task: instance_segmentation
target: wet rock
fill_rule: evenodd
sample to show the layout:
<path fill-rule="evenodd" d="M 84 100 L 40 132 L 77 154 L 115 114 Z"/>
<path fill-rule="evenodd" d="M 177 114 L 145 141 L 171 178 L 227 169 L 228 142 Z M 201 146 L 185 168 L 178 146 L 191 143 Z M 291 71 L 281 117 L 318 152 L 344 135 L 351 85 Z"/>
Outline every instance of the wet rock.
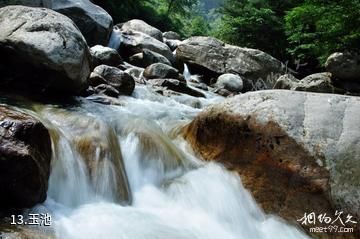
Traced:
<path fill-rule="evenodd" d="M 116 50 L 111 48 L 102 46 L 101 45 L 97 45 L 89 49 L 92 56 L 92 62 L 93 68 L 100 65 L 116 66 L 120 65 L 123 61 L 121 57 Z"/>
<path fill-rule="evenodd" d="M 95 87 L 101 84 L 107 84 L 107 81 L 100 75 L 94 72 L 93 71 L 90 75 L 89 80 L 88 78 L 89 84 L 90 86 Z"/>
<path fill-rule="evenodd" d="M 133 19 L 122 24 L 120 29 L 124 31 L 136 31 L 144 33 L 156 39 L 157 40 L 162 42 L 163 40 L 163 36 L 162 32 L 158 29 L 152 26 L 141 20 L 137 19 Z"/>
<path fill-rule="evenodd" d="M 140 67 L 144 67 L 144 68 L 152 64 L 156 63 L 160 63 L 165 64 L 171 66 L 171 64 L 169 60 L 165 57 L 160 54 L 157 53 L 146 49 L 144 49 L 142 53 L 138 53 L 134 55 L 129 58 L 129 63 L 136 66 Z"/>
<path fill-rule="evenodd" d="M 0 55 L 5 56 L 0 59 L 0 63 L 3 67 L 1 71 L 2 78 L 0 84 L 4 87 L 8 87 L 12 89 L 20 88 L 27 90 L 30 88 L 42 92 L 53 91 L 76 94 L 87 87 L 87 79 L 90 73 L 90 54 L 85 40 L 79 30 L 70 19 L 49 9 L 18 6 L 9 6 L 0 9 Z"/>
<path fill-rule="evenodd" d="M 177 69 L 168 65 L 160 63 L 156 63 L 147 67 L 144 71 L 143 76 L 148 79 L 163 79 L 168 78 L 177 79 L 181 79 L 184 77 L 182 77 Z"/>
<path fill-rule="evenodd" d="M 243 82 L 240 76 L 233 74 L 228 73 L 220 76 L 218 78 L 215 84 L 215 87 L 219 89 L 225 89 L 231 92 L 238 93 L 243 89 Z"/>
<path fill-rule="evenodd" d="M 101 84 L 95 87 L 95 92 L 98 94 L 103 94 L 108 96 L 117 98 L 120 94 L 118 90 L 117 90 L 113 87 L 110 85 L 105 84 Z"/>
<path fill-rule="evenodd" d="M 46 199 L 50 171 L 51 151 L 51 143 L 49 133 L 45 127 L 40 121 L 29 115 L 9 108 L 5 106 L 0 106 L 0 183 L 1 187 L 0 208 L 4 209 L 15 208 L 28 208 L 42 202 Z"/>
<path fill-rule="evenodd" d="M 173 40 L 165 39 L 164 41 L 165 43 L 171 50 L 172 51 L 176 50 L 177 48 L 181 43 L 181 41 L 179 40 Z"/>
<path fill-rule="evenodd" d="M 133 78 L 127 73 L 115 67 L 108 66 L 104 65 L 100 65 L 94 69 L 94 73 L 95 73 L 105 79 L 106 83 L 114 88 L 119 92 L 126 95 L 131 95 L 135 87 L 135 82 Z"/>
<path fill-rule="evenodd" d="M 191 71 L 195 74 L 207 75 L 208 78 L 217 77 L 222 74 L 231 73 L 239 75 L 243 78 L 245 90 L 249 90 L 272 89 L 279 76 L 285 73 L 286 69 L 285 65 L 278 60 L 260 50 L 245 48 L 229 45 L 217 39 L 209 37 L 191 37 L 180 44 L 176 51 L 176 57 L 181 61 L 188 64 Z"/>
<path fill-rule="evenodd" d="M 121 55 L 128 58 L 138 53 L 142 53 L 144 49 L 150 50 L 159 54 L 167 58 L 171 63 L 175 63 L 175 58 L 172 52 L 168 46 L 164 43 L 146 34 L 140 32 L 132 31 L 122 31 L 121 34 L 122 41 L 120 45 L 119 51 Z"/>
<path fill-rule="evenodd" d="M 333 216 L 336 210 L 343 211 L 359 218 L 360 206 L 359 198 L 360 194 L 360 137 L 359 133 L 360 117 L 360 99 L 357 97 L 276 90 L 270 90 L 244 94 L 237 96 L 210 108 L 200 115 L 184 129 L 184 136 L 193 147 L 204 159 L 219 161 L 240 174 L 242 181 L 246 188 L 250 190 L 257 201 L 267 213 L 277 214 L 294 223 L 299 219 L 303 217 L 305 212 L 314 212 L 318 215 L 326 213 Z M 339 233 L 324 235 L 325 238 L 343 238 Z M 357 233 L 344 238 L 356 238 Z M 318 233 L 316 237 L 321 237 Z"/>
<path fill-rule="evenodd" d="M 154 86 L 160 86 L 173 91 L 190 95 L 196 97 L 205 97 L 204 94 L 198 91 L 187 86 L 186 82 L 184 82 L 174 79 L 154 79 L 149 82 Z"/>
<path fill-rule="evenodd" d="M 327 60 L 325 64 L 327 71 L 331 72 L 333 76 L 336 80 L 337 85 L 351 92 L 360 92 L 360 54 L 355 52 L 338 52 L 331 55 Z"/>

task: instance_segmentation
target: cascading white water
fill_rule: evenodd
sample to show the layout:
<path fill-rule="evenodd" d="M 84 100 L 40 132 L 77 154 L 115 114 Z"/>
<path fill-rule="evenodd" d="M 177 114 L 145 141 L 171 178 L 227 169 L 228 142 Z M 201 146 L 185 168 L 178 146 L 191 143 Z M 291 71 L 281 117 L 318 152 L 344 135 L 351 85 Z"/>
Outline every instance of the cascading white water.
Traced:
<path fill-rule="evenodd" d="M 119 49 L 121 42 L 121 35 L 120 28 L 119 30 L 116 26 L 114 27 L 109 40 L 108 47 L 118 50 L 116 49 Z"/>
<path fill-rule="evenodd" d="M 184 63 L 184 69 L 183 73 L 184 77 L 186 80 L 186 81 L 190 81 L 191 79 L 191 74 L 189 70 L 188 65 Z"/>
<path fill-rule="evenodd" d="M 94 238 L 119 239 L 273 239 L 303 239 L 308 238 L 305 234 L 274 216 L 265 215 L 258 206 L 247 190 L 242 186 L 240 178 L 216 163 L 205 163 L 194 156 L 185 141 L 174 133 L 173 129 L 188 122 L 201 111 L 185 103 L 197 99 L 189 96 L 182 98 L 167 98 L 154 93 L 146 87 L 137 87 L 132 97 L 121 97 L 115 101 L 119 104 L 106 106 L 84 99 L 79 100 L 78 106 L 63 111 L 51 106 L 40 107 L 37 112 L 52 132 L 54 156 L 47 200 L 41 207 L 51 212 L 53 219 L 53 234 L 60 239 L 90 239 Z M 132 201 L 131 205 L 122 205 L 125 199 L 115 200 L 113 196 L 121 189 L 126 191 L 129 184 Z M 115 172 L 124 169 L 115 163 L 122 160 L 125 168 L 127 180 L 120 177 L 114 177 Z M 89 171 L 94 166 L 101 171 L 94 183 L 94 174 Z M 212 99 L 200 99 L 201 106 L 205 106 L 218 98 Z M 100 167 L 96 162 L 110 162 L 111 167 Z M 114 183 L 124 186 L 114 188 Z M 100 183 L 102 190 L 96 190 Z"/>

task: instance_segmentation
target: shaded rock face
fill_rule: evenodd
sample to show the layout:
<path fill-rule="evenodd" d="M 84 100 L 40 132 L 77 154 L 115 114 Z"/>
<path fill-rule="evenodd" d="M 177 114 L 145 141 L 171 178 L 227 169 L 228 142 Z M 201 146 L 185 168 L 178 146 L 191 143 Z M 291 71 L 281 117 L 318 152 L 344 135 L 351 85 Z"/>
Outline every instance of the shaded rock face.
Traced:
<path fill-rule="evenodd" d="M 122 39 L 119 50 L 120 54 L 125 57 L 128 58 L 136 54 L 141 53 L 146 49 L 157 53 L 167 58 L 172 64 L 175 62 L 175 58 L 172 52 L 168 46 L 164 43 L 144 33 L 135 31 L 121 31 L 121 39 Z"/>
<path fill-rule="evenodd" d="M 29 87 L 38 91 L 60 91 L 68 93 L 77 93 L 87 87 L 87 79 L 90 73 L 90 54 L 85 40 L 79 30 L 70 19 L 62 15 L 51 10 L 40 8 L 34 8 L 19 6 L 8 6 L 0 9 L 0 54 L 2 57 L 0 59 L 0 73 L 2 77 L 0 84 L 3 87 L 8 87 L 12 89 L 20 88 L 28 90 Z"/>
<path fill-rule="evenodd" d="M 99 44 L 103 45 L 107 45 L 112 31 L 113 25 L 112 17 L 104 10 L 100 7 L 92 3 L 88 0 L 64 0 L 60 1 L 56 0 L 43 0 L 48 3 L 45 6 L 65 15 L 72 19 L 78 27 L 86 39 L 89 46 L 93 46 Z"/>
<path fill-rule="evenodd" d="M 217 39 L 209 37 L 192 37 L 182 42 L 178 47 L 176 51 L 176 57 L 181 61 L 188 64 L 192 71 L 192 72 L 207 75 L 210 77 L 216 77 L 222 74 L 229 73 L 238 74 L 243 78 L 246 90 L 271 89 L 280 75 L 284 74 L 286 70 L 285 65 L 271 56 L 259 50 L 244 48 L 228 45 Z"/>
<path fill-rule="evenodd" d="M 220 89 L 225 89 L 231 92 L 237 93 L 241 91 L 243 88 L 243 82 L 240 76 L 233 74 L 228 73 L 220 76 L 218 78 L 216 82 L 215 86 Z"/>
<path fill-rule="evenodd" d="M 204 159 L 219 161 L 240 174 L 243 182 L 266 212 L 277 214 L 294 223 L 299 219 L 303 217 L 305 212 L 320 214 L 334 215 L 336 209 L 350 213 L 359 219 L 360 205 L 359 199 L 360 189 L 360 140 L 359 136 L 360 114 L 360 99 L 356 97 L 273 90 L 250 93 L 234 97 L 209 109 L 200 115 L 184 129 L 185 138 Z M 360 234 L 344 235 L 334 234 L 316 234 L 322 238 L 356 238 Z"/>
<path fill-rule="evenodd" d="M 4 106 L 0 106 L 0 183 L 1 187 L 0 208 L 28 208 L 42 202 L 46 199 L 46 195 L 48 184 L 48 180 L 50 172 L 51 150 L 51 143 L 48 131 L 43 124 L 33 117 L 21 112 L 16 111 Z"/>
<path fill-rule="evenodd" d="M 297 91 L 317 92 L 320 93 L 333 93 L 344 94 L 345 90 L 338 88 L 333 85 L 331 73 L 326 72 L 322 73 L 318 73 L 310 75 L 306 77 L 301 80 L 297 80 L 294 76 L 288 74 L 280 77 L 276 82 L 273 89 L 285 89 Z"/>
<path fill-rule="evenodd" d="M 141 20 L 137 19 L 133 19 L 122 24 L 121 25 L 120 29 L 124 31 L 136 31 L 144 33 L 162 42 L 163 40 L 163 36 L 162 32 L 158 29 L 152 26 Z"/>
<path fill-rule="evenodd" d="M 84 36 L 88 44 L 92 46 L 99 44 L 103 45 L 107 45 L 112 29 L 113 24 L 111 16 L 104 10 L 100 7 L 87 0 L 36 0 L 32 1 L 28 0 L 5 0 L 4 3 L 0 3 L 0 7 L 8 5 L 22 5 L 32 7 L 43 7 L 51 9 L 56 11 L 72 19 L 78 27 Z"/>
<path fill-rule="evenodd" d="M 95 67 L 104 64 L 104 65 L 113 66 L 117 66 L 119 65 L 123 62 L 121 57 L 116 50 L 111 48 L 102 46 L 101 45 L 97 45 L 89 49 L 92 56 L 92 66 Z"/>
<path fill-rule="evenodd" d="M 196 97 L 203 97 L 205 98 L 204 94 L 198 91 L 187 86 L 186 82 L 184 82 L 174 79 L 155 79 L 150 82 L 153 86 L 160 86 L 173 91 L 190 95 Z"/>
<path fill-rule="evenodd" d="M 129 63 L 139 67 L 146 67 L 152 64 L 157 63 L 162 63 L 170 66 L 172 65 L 168 59 L 160 54 L 157 53 L 146 49 L 144 49 L 142 53 L 139 53 L 134 55 L 129 58 Z"/>
<path fill-rule="evenodd" d="M 94 73 L 95 73 L 103 78 L 107 83 L 109 85 L 116 89 L 116 90 L 122 94 L 129 95 L 131 95 L 134 90 L 135 86 L 135 82 L 132 76 L 131 76 L 127 73 L 115 67 L 108 66 L 104 65 L 100 65 L 94 69 Z"/>
<path fill-rule="evenodd" d="M 327 60 L 325 64 L 327 71 L 331 72 L 334 78 L 337 79 L 336 83 L 343 88 L 351 92 L 360 92 L 360 54 L 353 52 L 339 52 L 331 55 Z"/>

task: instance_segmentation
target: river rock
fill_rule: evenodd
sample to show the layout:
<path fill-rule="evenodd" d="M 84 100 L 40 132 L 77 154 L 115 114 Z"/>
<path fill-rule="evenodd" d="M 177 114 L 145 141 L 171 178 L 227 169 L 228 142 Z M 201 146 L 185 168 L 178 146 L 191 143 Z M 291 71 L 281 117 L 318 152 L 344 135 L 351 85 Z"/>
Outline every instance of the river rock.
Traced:
<path fill-rule="evenodd" d="M 92 56 L 93 67 L 95 68 L 97 66 L 104 64 L 104 65 L 113 66 L 117 66 L 121 64 L 122 63 L 122 59 L 121 57 L 116 50 L 111 48 L 102 46 L 101 45 L 97 45 L 89 49 Z"/>
<path fill-rule="evenodd" d="M 218 39 L 210 37 L 191 37 L 180 44 L 176 50 L 176 57 L 182 62 L 187 63 L 192 72 L 195 74 L 207 75 L 209 78 L 216 77 L 222 74 L 229 73 L 238 74 L 243 78 L 245 90 L 271 89 L 280 75 L 284 74 L 286 70 L 286 66 L 278 60 L 268 54 L 259 50 L 247 48 L 243 48 L 226 44 Z"/>
<path fill-rule="evenodd" d="M 240 76 L 238 75 L 228 73 L 220 76 L 218 78 L 215 84 L 215 87 L 221 89 L 225 89 L 231 92 L 238 93 L 243 89 L 243 82 Z"/>
<path fill-rule="evenodd" d="M 95 87 L 95 92 L 98 94 L 103 94 L 111 97 L 115 97 L 115 98 L 119 96 L 120 95 L 119 91 L 115 89 L 115 88 L 110 85 L 106 84 L 101 84 Z"/>
<path fill-rule="evenodd" d="M 166 31 L 168 32 L 164 32 L 162 35 L 164 39 L 165 38 L 171 40 L 181 40 L 181 38 L 179 34 L 173 31 Z"/>
<path fill-rule="evenodd" d="M 179 79 L 183 79 L 182 75 L 180 75 L 179 71 L 175 68 L 165 64 L 160 63 L 156 63 L 147 67 L 144 71 L 143 76 L 148 79 L 163 79 L 168 78 Z"/>
<path fill-rule="evenodd" d="M 100 7 L 87 0 L 37 0 L 33 1 L 25 0 L 5 0 L 5 3 L 0 6 L 9 5 L 9 4 L 14 5 L 16 4 L 33 7 L 43 7 L 48 8 L 63 14 L 68 17 L 72 19 L 78 27 L 86 39 L 88 44 L 91 46 L 97 45 L 95 44 L 107 45 L 112 29 L 113 22 L 111 16 L 104 10 Z"/>
<path fill-rule="evenodd" d="M 360 54 L 353 52 L 338 52 L 331 55 L 327 60 L 325 64 L 327 71 L 331 72 L 334 78 L 338 80 L 337 84 L 341 86 L 347 90 L 351 92 L 360 92 Z"/>
<path fill-rule="evenodd" d="M 119 50 L 121 56 L 129 57 L 134 55 L 138 53 L 142 53 L 144 49 L 150 50 L 159 54 L 167 58 L 171 63 L 175 63 L 175 58 L 172 52 L 168 46 L 164 43 L 144 33 L 135 31 L 121 31 L 121 39 L 122 39 Z"/>
<path fill-rule="evenodd" d="M 100 76 L 106 80 L 107 84 L 113 87 L 118 91 L 123 94 L 127 95 L 131 95 L 134 90 L 135 86 L 135 82 L 133 78 L 127 73 L 115 67 L 108 66 L 104 65 L 100 65 L 94 69 L 94 73 L 95 73 Z"/>
<path fill-rule="evenodd" d="M 240 174 L 242 181 L 265 211 L 269 213 L 277 214 L 290 221 L 295 223 L 307 213 L 315 212 L 316 215 L 327 213 L 333 217 L 336 210 L 352 214 L 356 219 L 360 217 L 360 138 L 360 110 L 360 98 L 356 97 L 336 95 L 277 90 L 268 90 L 249 93 L 230 98 L 223 103 L 213 106 L 201 114 L 184 129 L 185 138 L 204 159 L 219 161 Z M 334 233 L 329 237 L 316 235 L 321 238 L 344 238 L 338 233 Z M 345 238 L 357 238 L 355 234 Z"/>
<path fill-rule="evenodd" d="M 163 40 L 163 36 L 162 32 L 158 29 L 152 26 L 141 20 L 137 19 L 133 19 L 122 24 L 120 29 L 124 31 L 136 31 L 144 33 L 162 42 Z"/>
<path fill-rule="evenodd" d="M 171 64 L 169 60 L 165 57 L 160 54 L 157 53 L 146 49 L 144 49 L 142 53 L 138 53 L 134 55 L 129 58 L 129 63 L 139 67 L 146 67 L 152 64 L 157 63 L 162 63 L 171 66 Z"/>
<path fill-rule="evenodd" d="M 280 77 L 274 85 L 274 89 L 285 89 L 297 91 L 317 92 L 320 93 L 334 93 L 343 94 L 346 92 L 342 89 L 338 88 L 333 85 L 331 73 L 327 72 L 322 73 L 316 73 L 308 76 L 299 81 L 293 76 L 289 74 Z"/>
<path fill-rule="evenodd" d="M 45 127 L 40 121 L 29 115 L 9 108 L 5 106 L 0 106 L 0 183 L 1 187 L 0 208 L 28 208 L 42 202 L 46 199 L 50 171 L 51 151 L 51 142 L 48 130 Z"/>
<path fill-rule="evenodd" d="M 176 79 L 154 79 L 149 82 L 154 86 L 159 86 L 164 87 L 167 89 L 177 92 L 182 93 L 196 97 L 203 97 L 205 98 L 204 94 L 194 89 L 187 86 L 186 82 L 180 81 Z"/>
<path fill-rule="evenodd" d="M 33 8 L 21 6 L 9 6 L 0 9 L 0 55 L 5 57 L 1 57 L 0 63 L 3 67 L 1 71 L 2 79 L 0 84 L 4 87 L 28 89 L 32 88 L 38 91 L 60 91 L 68 93 L 77 93 L 86 88 L 87 88 L 87 79 L 90 73 L 90 54 L 85 40 L 80 32 L 73 22 L 68 18 L 51 10 L 42 8 Z"/>

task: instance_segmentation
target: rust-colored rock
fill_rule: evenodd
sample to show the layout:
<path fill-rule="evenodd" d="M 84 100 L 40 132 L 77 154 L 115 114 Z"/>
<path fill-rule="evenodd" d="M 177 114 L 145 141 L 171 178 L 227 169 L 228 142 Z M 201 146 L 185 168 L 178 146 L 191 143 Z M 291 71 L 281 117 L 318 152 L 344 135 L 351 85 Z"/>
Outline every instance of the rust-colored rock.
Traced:
<path fill-rule="evenodd" d="M 46 195 L 48 184 L 48 180 L 50 172 L 51 150 L 51 141 L 48 131 L 42 123 L 33 117 L 24 113 L 14 110 L 4 106 L 0 106 L 0 199 L 0 208 L 6 209 L 13 208 L 20 208 L 31 207 L 38 203 L 42 202 L 46 199 Z"/>
<path fill-rule="evenodd" d="M 295 224 L 301 224 L 297 220 L 302 218 L 305 213 L 326 214 L 335 220 L 335 210 L 344 211 L 343 219 L 349 213 L 356 215 L 355 204 L 353 210 L 337 205 L 331 193 L 332 188 L 337 188 L 332 183 L 336 178 L 331 170 L 327 169 L 324 164 L 330 165 L 331 157 L 325 154 L 327 145 L 321 140 L 322 134 L 318 139 L 310 136 L 311 142 L 296 136 L 298 131 L 305 136 L 311 127 L 302 123 L 311 114 L 322 114 L 313 109 L 302 111 L 307 106 L 307 100 L 313 100 L 317 97 L 333 97 L 329 95 L 320 96 L 315 94 L 281 91 L 263 91 L 236 97 L 229 100 L 222 104 L 214 106 L 201 114 L 192 122 L 184 128 L 184 136 L 194 149 L 198 153 L 206 160 L 214 160 L 222 163 L 230 169 L 238 172 L 245 187 L 250 190 L 255 199 L 267 213 L 276 214 Z M 359 232 L 356 224 L 347 224 L 348 227 L 354 227 L 355 233 L 315 233 L 311 235 L 317 238 L 359 238 Z M 292 117 L 294 112 L 308 115 L 304 117 Z M 309 225 L 302 225 L 305 231 L 309 232 L 309 228 L 315 226 Z M 327 226 L 329 224 L 316 222 L 316 226 Z M 322 133 L 323 128 L 318 126 L 318 134 Z M 334 124 L 324 127 L 330 127 L 335 128 Z M 354 159 L 359 155 L 353 154 Z M 312 147 L 316 153 L 311 152 Z M 286 119 L 285 123 L 280 119 Z M 300 123 L 294 122 L 300 119 Z M 341 155 L 334 155 L 335 158 Z M 267 114 L 266 118 L 262 114 Z M 279 118 L 278 114 L 283 114 Z"/>

